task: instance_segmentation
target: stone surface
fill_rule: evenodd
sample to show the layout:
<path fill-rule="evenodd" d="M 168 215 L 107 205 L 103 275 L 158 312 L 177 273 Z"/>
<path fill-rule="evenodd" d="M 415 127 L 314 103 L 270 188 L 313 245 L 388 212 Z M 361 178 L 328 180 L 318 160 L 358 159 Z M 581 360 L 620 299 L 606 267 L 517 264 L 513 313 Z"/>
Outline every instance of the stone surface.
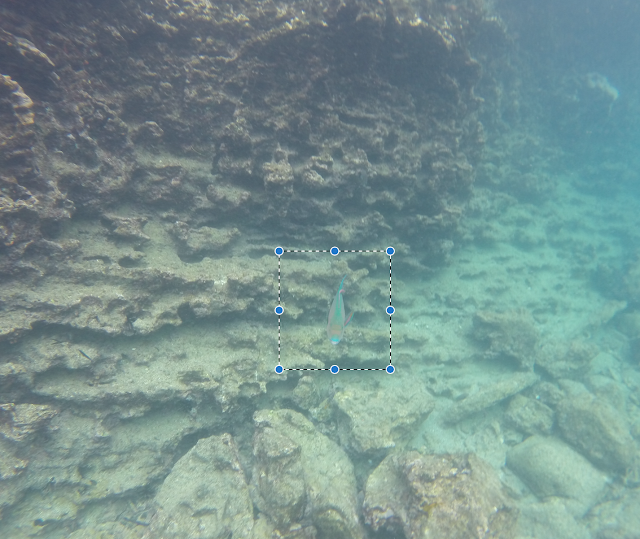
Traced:
<path fill-rule="evenodd" d="M 7 404 L 0 404 L 0 436 L 15 442 L 23 442 L 28 439 L 31 435 L 45 426 L 49 420 L 56 416 L 59 412 L 54 408 L 47 405 L 25 404 L 17 404 L 9 403 Z"/>
<path fill-rule="evenodd" d="M 533 373 L 515 373 L 496 380 L 492 383 L 480 388 L 474 393 L 454 404 L 444 413 L 444 420 L 448 423 L 456 423 L 466 418 L 510 397 L 531 386 L 537 382 L 538 376 Z"/>
<path fill-rule="evenodd" d="M 272 518 L 283 533 L 287 533 L 293 528 L 299 527 L 304 518 L 311 521 L 321 537 L 331 537 L 337 539 L 363 539 L 364 533 L 359 522 L 356 495 L 356 485 L 353 465 L 339 446 L 317 431 L 311 423 L 300 414 L 291 410 L 262 410 L 255 413 L 256 432 L 254 442 L 254 452 L 256 459 L 253 480 L 259 496 L 258 505 L 261 510 Z"/>
<path fill-rule="evenodd" d="M 197 416 L 189 417 L 177 409 L 153 410 L 143 408 L 136 413 L 130 405 L 123 404 L 120 417 L 116 417 L 113 408 L 97 413 L 91 405 L 85 405 L 83 413 L 63 411 L 48 421 L 45 452 L 37 443 L 17 443 L 1 438 L 0 478 L 0 510 L 13 509 L 3 521 L 7 536 L 18 536 L 24 524 L 33 525 L 33 518 L 23 521 L 24 516 L 36 514 L 43 505 L 54 509 L 59 503 L 68 508 L 70 501 L 75 508 L 73 513 L 60 511 L 56 514 L 65 522 L 74 517 L 79 506 L 99 504 L 103 509 L 123 498 L 134 498 L 160 481 L 171 469 L 176 448 L 184 437 L 204 428 L 220 428 L 220 411 L 202 405 Z M 108 520 L 111 514 L 107 511 L 100 520 Z"/>
<path fill-rule="evenodd" d="M 506 414 L 506 419 L 513 427 L 526 434 L 542 434 L 546 435 L 551 434 L 554 422 L 554 414 L 553 410 L 538 400 L 526 397 L 522 395 L 516 395 L 509 403 Z"/>
<path fill-rule="evenodd" d="M 520 539 L 538 539 L 542 537 L 560 537 L 564 539 L 594 539 L 582 520 L 577 520 L 565 506 L 566 500 L 559 497 L 549 497 L 545 501 L 528 504 L 521 504 L 516 536 Z"/>
<path fill-rule="evenodd" d="M 513 362 L 520 368 L 524 370 L 531 370 L 537 359 L 539 335 L 533 318 L 527 310 L 518 310 L 501 313 L 486 311 L 480 311 L 475 314 L 473 322 L 473 334 L 476 339 L 489 345 L 484 355 L 493 358 L 503 358 Z"/>
<path fill-rule="evenodd" d="M 604 469 L 624 474 L 633 464 L 638 452 L 638 448 L 622 415 L 615 410 L 609 403 L 586 392 L 565 398 L 559 405 L 557 414 L 560 431 L 565 439 L 598 466 Z"/>
<path fill-rule="evenodd" d="M 298 382 L 292 393 L 292 398 L 296 405 L 305 410 L 311 410 L 317 408 L 322 401 L 315 379 L 311 376 L 302 376 Z"/>
<path fill-rule="evenodd" d="M 540 499 L 554 496 L 566 498 L 579 502 L 581 515 L 586 513 L 591 506 L 598 502 L 604 491 L 607 479 L 605 475 L 594 467 L 585 458 L 558 439 L 553 437 L 531 436 L 521 443 L 513 447 L 507 454 L 507 466 L 517 474 Z"/>
<path fill-rule="evenodd" d="M 635 489 L 624 492 L 618 499 L 605 502 L 593 508 L 587 518 L 587 520 L 592 536 L 605 539 L 631 539 L 638 536 L 638 530 L 640 530 L 640 513 L 637 511 L 640 506 L 640 489 Z"/>
<path fill-rule="evenodd" d="M 197 229 L 190 229 L 186 223 L 178 221 L 170 227 L 170 231 L 176 243 L 176 249 L 178 254 L 182 260 L 190 262 L 197 262 L 202 260 L 206 256 L 220 255 L 231 243 L 239 234 L 238 228 L 220 229 L 204 226 Z"/>
<path fill-rule="evenodd" d="M 29 461 L 25 459 L 17 458 L 15 448 L 11 446 L 10 442 L 0 439 L 0 481 L 12 478 L 24 472 L 27 467 Z M 13 497 L 7 495 L 6 489 L 4 495 L 0 497 L 0 507 Z"/>
<path fill-rule="evenodd" d="M 165 539 L 186 537 L 208 539 L 226 539 L 230 537 L 241 539 L 252 538 L 253 518 L 253 510 L 245 477 L 238 458 L 236 444 L 228 433 L 199 440 L 193 448 L 177 462 L 158 490 L 155 499 L 158 509 L 150 524 L 147 537 Z"/>
<path fill-rule="evenodd" d="M 436 537 L 444 539 L 495 538 L 512 538 L 518 512 L 502 491 L 502 486 L 494 470 L 486 463 L 474 455 L 422 455 L 416 452 L 397 452 L 385 458 L 369 477 L 365 487 L 364 512 L 366 522 L 375 530 L 383 530 L 390 535 L 404 533 L 404 537 Z"/>
<path fill-rule="evenodd" d="M 480 101 L 472 92 L 482 72 L 464 44 L 464 36 L 478 20 L 475 6 L 464 4 L 456 12 L 434 3 L 422 12 L 405 1 L 302 1 L 279 7 L 270 2 L 254 4 L 237 0 L 225 5 L 185 0 L 162 2 L 125 0 L 117 11 L 106 5 L 96 18 L 89 1 L 76 4 L 64 20 L 70 31 L 57 32 L 61 11 L 42 3 L 36 12 L 6 9 L 0 41 L 4 92 L 16 105 L 2 108 L 0 138 L 10 158 L 6 176 L 11 186 L 3 196 L 0 237 L 9 254 L 0 267 L 3 274 L 16 276 L 20 259 L 29 245 L 51 235 L 49 224 L 62 222 L 77 214 L 133 219 L 109 227 L 114 239 L 147 242 L 136 220 L 146 218 L 139 214 L 165 212 L 165 223 L 184 222 L 192 230 L 216 226 L 223 220 L 241 228 L 276 227 L 281 235 L 308 241 L 355 240 L 391 234 L 419 245 L 425 256 L 438 253 L 441 240 L 434 230 L 449 235 L 461 215 L 454 198 L 467 195 L 484 141 L 477 113 Z M 121 200 L 132 203 L 137 215 L 125 216 L 113 211 Z M 428 121 L 436 116 L 448 121 Z M 41 51 L 34 43 L 47 44 Z"/>
<path fill-rule="evenodd" d="M 598 354 L 599 350 L 597 346 L 593 344 L 578 340 L 574 340 L 569 342 L 547 342 L 543 344 L 537 357 L 536 364 L 541 367 L 554 378 L 569 378 L 577 376 L 584 373 L 588 370 L 591 360 L 595 358 Z"/>
<path fill-rule="evenodd" d="M 435 406 L 434 399 L 426 389 L 424 384 L 419 378 L 398 374 L 394 381 L 400 383 L 374 388 L 369 383 L 355 380 L 349 387 L 337 392 L 332 399 L 337 411 L 338 433 L 341 445 L 356 453 L 362 453 L 378 457 L 385 454 L 392 448 L 399 448 L 414 434 L 417 427 L 431 412 Z"/>

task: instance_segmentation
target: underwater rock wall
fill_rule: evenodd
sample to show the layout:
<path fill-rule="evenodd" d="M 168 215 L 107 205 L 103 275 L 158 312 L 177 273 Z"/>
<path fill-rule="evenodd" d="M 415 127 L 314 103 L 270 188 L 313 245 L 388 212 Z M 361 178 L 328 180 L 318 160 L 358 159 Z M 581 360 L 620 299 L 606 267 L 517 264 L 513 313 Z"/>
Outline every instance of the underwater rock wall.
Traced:
<path fill-rule="evenodd" d="M 263 316 L 274 286 L 273 277 L 255 259 L 271 250 L 273 238 L 303 246 L 377 247 L 372 242 L 401 245 L 417 267 L 446 259 L 483 144 L 482 127 L 476 116 L 480 101 L 472 93 L 481 71 L 466 49 L 467 38 L 487 23 L 473 3 L 450 9 L 444 4 L 421 5 L 396 1 L 216 3 L 186 0 L 160 2 L 74 3 L 67 9 L 41 2 L 3 7 L 0 31 L 0 146 L 0 183 L 0 275 L 39 286 L 34 294 L 7 287 L 4 314 L 0 314 L 0 338 L 14 342 L 40 323 L 115 335 L 147 334 L 167 325 L 179 325 L 185 316 L 199 317 L 236 312 Z M 60 283 L 83 283 L 82 293 L 70 293 Z M 196 267 L 207 256 L 215 267 Z"/>
<path fill-rule="evenodd" d="M 422 14 L 403 2 L 245 2 L 214 4 L 207 1 L 121 2 L 110 5 L 76 2 L 68 11 L 39 2 L 3 11 L 0 71 L 22 87 L 33 103 L 34 122 L 25 123 L 4 105 L 2 143 L 24 153 L 5 156 L 9 166 L 2 179 L 28 190 L 6 194 L 11 200 L 37 198 L 30 210 L 2 211 L 3 241 L 6 252 L 22 253 L 27 243 L 55 234 L 51 227 L 75 214 L 98 215 L 116 206 L 122 199 L 195 228 L 215 224 L 234 224 L 245 230 L 267 225 L 283 237 L 314 242 L 354 242 L 392 236 L 423 248 L 454 226 L 459 214 L 455 198 L 465 194 L 473 180 L 473 167 L 482 148 L 482 127 L 474 115 L 479 103 L 472 91 L 481 71 L 464 46 L 473 12 L 432 6 Z M 5 261 L 1 270 L 8 274 L 13 267 Z"/>
<path fill-rule="evenodd" d="M 474 172 L 484 142 L 473 89 L 481 70 L 465 46 L 468 38 L 489 20 L 471 3 L 451 6 L 390 1 L 224 3 L 186 0 L 159 2 L 76 3 L 52 7 L 46 2 L 5 5 L 0 26 L 0 168 L 0 270 L 5 308 L 0 312 L 0 340 L 13 346 L 36 329 L 114 336 L 146 335 L 191 319 L 240 313 L 264 319 L 276 290 L 273 273 L 260 257 L 271 251 L 274 237 L 301 246 L 377 247 L 372 242 L 400 244 L 415 267 L 446 258 Z M 333 271 L 317 266 L 287 281 L 301 291 L 288 305 L 295 318 L 307 304 L 315 304 L 333 280 Z M 39 364 L 28 376 L 53 368 L 85 363 L 74 353 L 47 352 L 47 361 L 22 361 L 7 353 L 9 364 Z M 373 312 L 367 299 L 380 284 L 362 280 L 377 263 L 366 260 L 360 276 L 358 312 Z M 22 375 L 13 367 L 4 369 L 11 379 Z"/>
<path fill-rule="evenodd" d="M 150 526 L 146 503 L 184 454 L 183 466 L 202 448 L 197 439 L 232 432 L 246 452 L 253 428 L 247 418 L 274 379 L 275 332 L 264 324 L 277 294 L 273 239 L 304 247 L 378 248 L 390 244 L 401 245 L 414 266 L 446 257 L 483 147 L 483 130 L 477 116 L 480 101 L 472 94 L 481 72 L 465 45 L 484 17 L 471 1 L 450 9 L 446 4 L 371 0 L 213 3 L 206 0 L 79 1 L 51 3 L 38 0 L 29 3 L 5 2 L 0 9 L 0 406 L 0 508 L 3 527 L 13 533 L 69 536 L 76 528 L 92 528 L 92 508 L 106 503 L 119 528 Z M 304 260 L 290 262 L 288 309 L 294 319 L 307 308 L 316 317 L 344 262 L 333 267 Z M 432 405 L 414 406 L 389 429 L 382 448 L 371 440 L 376 429 L 357 420 L 361 403 L 350 405 L 341 391 L 341 436 L 344 444 L 377 453 L 405 439 L 407 428 L 429 413 Z M 360 537 L 354 495 L 337 510 L 322 498 L 289 536 L 312 536 L 316 526 L 334 537 Z M 379 297 L 379 284 L 366 277 L 380 262 L 364 257 L 352 268 L 349 295 L 364 318 Z M 290 328 L 289 355 L 292 367 L 321 367 L 314 334 L 304 325 Z M 366 344 L 342 347 L 358 362 L 377 360 L 382 337 L 364 326 L 356 334 Z M 329 422 L 334 412 L 324 399 L 312 409 Z M 171 495 L 162 500 L 155 501 L 172 516 Z M 238 473 L 229 475 L 243 493 L 246 488 Z M 210 321 L 206 328 L 183 324 L 198 319 Z M 249 506 L 237 513 L 250 519 Z M 227 438 L 216 438 L 212 452 Z M 269 466 L 266 457 L 255 466 Z"/>

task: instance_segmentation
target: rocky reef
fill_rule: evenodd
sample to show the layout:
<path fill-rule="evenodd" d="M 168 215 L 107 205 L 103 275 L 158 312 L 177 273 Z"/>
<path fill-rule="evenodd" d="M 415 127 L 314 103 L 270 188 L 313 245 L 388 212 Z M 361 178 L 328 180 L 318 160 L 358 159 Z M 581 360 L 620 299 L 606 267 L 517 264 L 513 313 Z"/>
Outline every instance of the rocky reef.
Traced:
<path fill-rule="evenodd" d="M 461 213 L 459 205 L 468 194 L 483 141 L 473 88 L 481 74 L 464 41 L 490 20 L 471 3 L 453 11 L 437 4 L 423 7 L 404 2 L 358 2 L 230 3 L 223 6 L 206 1 L 186 0 L 178 2 L 126 2 L 99 7 L 88 1 L 62 11 L 43 2 L 3 7 L 0 34 L 0 160 L 0 267 L 3 307 L 0 317 L 0 339 L 6 346 L 9 363 L 22 354 L 14 345 L 40 328 L 54 329 L 56 343 L 75 337 L 146 335 L 187 320 L 236 315 L 264 320 L 275 295 L 274 259 L 263 258 L 272 252 L 274 239 L 295 246 L 380 247 L 391 243 L 401 246 L 414 265 L 445 258 Z M 333 278 L 346 267 L 298 264 L 287 285 L 300 293 L 286 299 L 295 317 L 333 286 Z M 357 281 L 358 311 L 370 313 L 379 282 L 366 278 L 381 262 L 364 258 L 349 269 L 360 272 Z M 77 352 L 47 353 L 51 357 L 28 375 L 80 360 Z M 20 374 L 5 366 L 6 377 Z M 298 345 L 297 358 L 307 352 Z"/>
<path fill-rule="evenodd" d="M 573 523 L 608 495 L 608 473 L 633 488 L 638 486 L 638 426 L 616 415 L 636 397 L 611 391 L 602 373 L 616 364 L 586 337 L 614 319 L 637 337 L 640 322 L 617 316 L 628 304 L 615 301 L 568 339 L 540 330 L 558 302 L 536 298 L 496 301 L 534 266 L 520 254 L 493 259 L 489 270 L 459 258 L 454 285 L 424 292 L 408 281 L 447 266 L 459 237 L 487 246 L 503 241 L 495 221 L 511 218 L 515 247 L 533 251 L 548 243 L 545 231 L 526 229 L 527 216 L 515 214 L 518 199 L 547 200 L 552 181 L 528 172 L 516 186 L 485 165 L 485 174 L 507 194 L 467 204 L 485 142 L 476 87 L 499 94 L 469 45 L 480 36 L 486 44 L 504 39 L 504 25 L 486 3 L 473 1 L 355 0 L 230 1 L 188 0 L 46 1 L 4 2 L 0 8 L 0 537 L 355 539 L 397 537 L 513 537 L 519 514 L 511 495 L 547 497 L 524 516 L 537 523 L 536 511 L 562 497 L 575 502 L 574 513 L 556 512 Z M 273 372 L 278 359 L 293 369 L 319 369 L 338 363 L 364 369 L 384 366 L 389 358 L 389 319 L 381 309 L 389 300 L 389 258 L 379 253 L 288 253 L 279 260 L 272 251 L 277 244 L 289 249 L 380 249 L 394 244 L 403 261 L 392 291 L 406 309 L 393 316 L 394 360 L 403 366 L 392 377 L 376 372 L 340 373 L 340 378 L 301 371 Z M 325 333 L 327 302 L 346 273 L 344 299 L 356 316 L 339 348 L 328 344 Z M 602 515 L 629 510 L 635 499 L 633 491 L 599 506 Z M 278 294 L 286 313 L 280 329 L 273 310 Z M 468 209 L 482 216 L 461 225 Z M 491 285 L 478 285 L 489 273 L 495 274 Z M 633 291 L 633 269 L 624 284 Z M 490 464 L 472 452 L 482 449 Z"/>
<path fill-rule="evenodd" d="M 6 275 L 28 247 L 59 236 L 61 225 L 72 216 L 101 214 L 130 202 L 129 212 L 147 212 L 163 224 L 179 222 L 196 233 L 203 227 L 237 227 L 246 234 L 265 226 L 290 242 L 350 242 L 398 238 L 426 251 L 458 219 L 457 199 L 468 191 L 482 144 L 482 127 L 475 114 L 479 103 L 472 91 L 481 70 L 464 45 L 464 38 L 481 14 L 464 8 L 452 13 L 432 5 L 425 13 L 404 2 L 244 3 L 215 4 L 205 1 L 122 3 L 109 7 L 82 3 L 64 15 L 71 31 L 60 32 L 60 13 L 43 2 L 4 10 L 2 35 L 3 146 L 4 162 L 3 243 L 8 256 L 2 267 Z"/>

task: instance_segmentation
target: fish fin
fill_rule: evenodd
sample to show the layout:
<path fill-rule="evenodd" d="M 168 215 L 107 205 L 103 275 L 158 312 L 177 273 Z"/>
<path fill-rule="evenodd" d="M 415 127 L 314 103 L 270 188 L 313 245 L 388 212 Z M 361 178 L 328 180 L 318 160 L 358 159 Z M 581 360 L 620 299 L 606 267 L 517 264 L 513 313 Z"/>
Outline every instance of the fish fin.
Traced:
<path fill-rule="evenodd" d="M 352 311 L 347 318 L 345 322 L 344 327 L 346 327 L 350 322 L 354 313 L 353 311 Z"/>

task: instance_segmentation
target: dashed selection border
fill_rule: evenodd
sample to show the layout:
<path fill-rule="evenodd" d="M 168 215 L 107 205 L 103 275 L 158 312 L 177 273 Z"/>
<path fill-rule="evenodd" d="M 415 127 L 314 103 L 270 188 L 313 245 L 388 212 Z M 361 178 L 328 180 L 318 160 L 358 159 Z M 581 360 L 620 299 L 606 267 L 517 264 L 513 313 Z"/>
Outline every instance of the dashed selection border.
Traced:
<path fill-rule="evenodd" d="M 278 363 L 275 367 L 275 372 L 280 375 L 286 371 L 327 371 L 333 374 L 337 374 L 341 371 L 384 371 L 392 375 L 396 370 L 392 362 L 392 316 L 395 314 L 396 310 L 392 303 L 392 257 L 396 252 L 395 248 L 390 246 L 385 249 L 364 249 L 342 250 L 335 246 L 328 249 L 317 249 L 313 250 L 297 249 L 288 249 L 278 246 L 273 250 L 278 259 L 278 302 L 274 309 L 278 319 Z M 282 330 L 281 319 L 284 313 L 284 309 L 281 304 L 282 278 L 282 256 L 286 253 L 329 253 L 333 256 L 337 256 L 341 253 L 385 253 L 389 258 L 389 305 L 384 309 L 389 318 L 389 362 L 387 366 L 383 368 L 367 368 L 339 367 L 337 364 L 327 368 L 285 368 L 281 363 L 282 344 L 281 339 Z"/>

